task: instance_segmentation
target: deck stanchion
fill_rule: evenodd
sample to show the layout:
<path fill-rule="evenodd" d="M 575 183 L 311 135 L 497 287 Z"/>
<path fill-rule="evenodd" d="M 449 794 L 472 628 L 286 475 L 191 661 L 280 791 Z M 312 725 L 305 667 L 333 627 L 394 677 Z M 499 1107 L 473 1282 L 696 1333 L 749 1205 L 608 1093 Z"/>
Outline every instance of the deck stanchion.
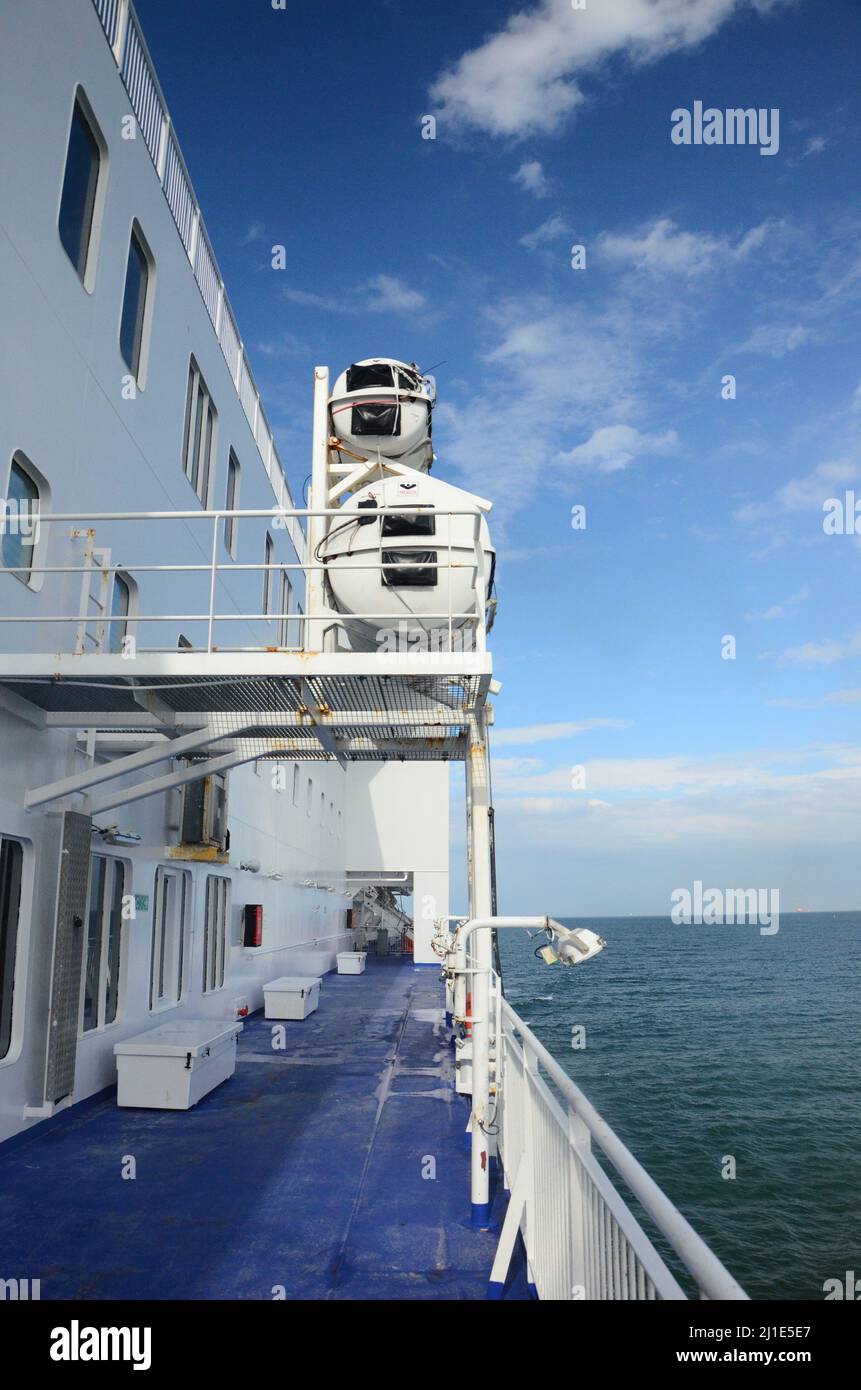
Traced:
<path fill-rule="evenodd" d="M 492 937 L 490 927 L 474 932 L 472 957 L 476 972 L 472 978 L 472 1124 L 471 1147 L 471 1222 L 478 1229 L 488 1226 L 490 1215 L 490 1162 L 494 1149 L 489 1123 L 490 973 L 492 962 Z M 470 809 L 470 910 L 475 919 L 490 918 L 492 907 L 491 882 L 489 764 L 486 724 L 482 715 L 470 718 L 466 764 L 467 797 Z"/>

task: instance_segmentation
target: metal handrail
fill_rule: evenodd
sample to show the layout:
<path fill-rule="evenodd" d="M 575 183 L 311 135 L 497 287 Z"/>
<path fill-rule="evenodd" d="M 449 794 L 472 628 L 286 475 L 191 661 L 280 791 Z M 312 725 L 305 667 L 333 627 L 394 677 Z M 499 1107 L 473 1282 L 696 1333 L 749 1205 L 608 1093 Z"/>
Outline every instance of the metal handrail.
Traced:
<path fill-rule="evenodd" d="M 215 609 L 220 574 L 300 572 L 305 576 L 329 572 L 329 562 L 312 559 L 280 562 L 219 560 L 218 535 L 225 520 L 266 520 L 275 527 L 299 518 L 323 517 L 364 524 L 370 514 L 346 508 L 227 508 L 167 511 L 42 512 L 36 507 L 27 516 L 36 529 L 43 525 L 70 524 L 91 529 L 96 523 L 203 522 L 212 525 L 208 560 L 195 563 L 135 564 L 128 556 L 121 564 L 99 563 L 99 576 L 153 573 L 209 575 L 209 601 L 205 610 L 194 613 L 179 612 L 118 614 L 100 613 L 99 624 L 207 623 L 206 652 L 213 652 L 214 624 L 233 622 L 264 623 L 295 622 L 303 639 L 299 644 L 277 644 L 287 650 L 302 649 L 311 624 L 339 622 L 331 613 L 315 613 L 259 611 L 222 613 Z M 455 621 L 474 632 L 476 650 L 484 650 L 486 615 L 483 588 L 484 564 L 480 541 L 481 509 L 475 505 L 442 509 L 423 503 L 381 505 L 373 511 L 371 519 L 431 509 L 439 517 L 472 517 L 475 525 L 471 548 L 475 558 L 454 561 L 451 525 L 447 542 L 435 548 L 438 556 L 446 553 L 448 560 L 386 560 L 381 542 L 376 557 L 350 562 L 351 571 L 384 572 L 405 569 L 449 570 L 448 608 L 421 614 L 422 619 L 446 624 L 451 648 Z M 452 610 L 451 570 L 476 568 L 477 601 L 475 613 Z M 77 565 L 42 565 L 0 566 L 0 571 L 29 577 L 62 574 L 89 576 L 93 571 L 90 562 Z M 66 614 L 0 614 L 0 624 L 81 624 L 82 616 L 80 611 Z M 395 626 L 410 616 L 375 612 L 350 612 L 349 618 L 356 621 L 388 621 Z"/>
<path fill-rule="evenodd" d="M 580 1089 L 532 1032 L 506 1000 L 501 998 L 500 1010 L 503 1027 L 507 1024 L 519 1035 L 526 1049 L 551 1080 L 571 1114 L 580 1120 L 663 1236 L 674 1250 L 704 1296 L 710 1299 L 725 1300 L 747 1300 L 747 1294 L 619 1138 Z M 505 1087 L 504 1071 L 499 1081 Z"/>

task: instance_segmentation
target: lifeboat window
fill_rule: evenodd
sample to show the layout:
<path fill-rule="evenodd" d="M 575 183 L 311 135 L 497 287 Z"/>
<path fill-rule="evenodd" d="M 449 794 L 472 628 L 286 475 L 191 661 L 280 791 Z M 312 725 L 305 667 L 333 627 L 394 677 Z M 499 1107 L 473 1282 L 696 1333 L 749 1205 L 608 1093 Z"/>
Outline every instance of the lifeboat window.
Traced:
<path fill-rule="evenodd" d="M 435 514 L 432 510 L 427 512 L 406 512 L 402 514 L 388 514 L 383 517 L 382 530 L 383 537 L 402 537 L 406 536 L 435 535 Z"/>
<path fill-rule="evenodd" d="M 365 436 L 369 435 L 393 437 L 401 434 L 401 409 L 398 403 L 385 403 L 367 403 L 353 406 L 352 412 L 351 431 L 355 436 Z"/>
<path fill-rule="evenodd" d="M 61 242 L 81 281 L 86 283 L 90 250 L 94 226 L 99 177 L 102 160 L 103 141 L 96 133 L 94 124 L 85 110 L 79 94 L 75 102 L 68 143 L 59 217 L 59 230 Z"/>
<path fill-rule="evenodd" d="M 11 1046 L 13 999 L 16 954 L 19 925 L 23 852 L 21 844 L 14 840 L 2 838 L 0 842 L 0 1059 L 6 1058 Z"/>
<path fill-rule="evenodd" d="M 354 364 L 348 369 L 346 386 L 348 392 L 371 389 L 379 387 L 391 389 L 394 385 L 393 368 L 387 364 L 378 364 L 360 365 Z"/>
<path fill-rule="evenodd" d="M 82 1031 L 87 1032 L 114 1022 L 118 1011 L 122 915 L 125 872 L 122 861 L 110 856 L 92 855 L 90 869 L 87 938 L 82 990 Z"/>
<path fill-rule="evenodd" d="M 415 587 L 436 587 L 438 570 L 435 568 L 438 558 L 437 552 L 411 549 L 406 551 L 384 550 L 382 554 L 383 560 L 382 583 L 388 587 L 396 588 Z"/>

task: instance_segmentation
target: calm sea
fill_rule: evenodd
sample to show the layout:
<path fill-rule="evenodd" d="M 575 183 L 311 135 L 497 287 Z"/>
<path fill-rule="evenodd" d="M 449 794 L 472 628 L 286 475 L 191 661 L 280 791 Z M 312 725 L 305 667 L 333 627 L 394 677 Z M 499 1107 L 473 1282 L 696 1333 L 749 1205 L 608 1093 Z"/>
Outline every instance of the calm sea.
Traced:
<path fill-rule="evenodd" d="M 793 914 L 781 918 L 778 935 L 764 938 L 755 926 L 680 926 L 665 918 L 562 919 L 600 932 L 609 945 L 602 955 L 576 969 L 548 968 L 535 958 L 526 933 L 500 932 L 506 993 L 512 1004 L 753 1298 L 823 1298 L 823 1282 L 861 1267 L 861 912 Z M 572 1027 L 585 1026 L 585 1050 L 572 1049 Z M 735 1179 L 720 1176 L 726 1155 L 735 1158 Z"/>

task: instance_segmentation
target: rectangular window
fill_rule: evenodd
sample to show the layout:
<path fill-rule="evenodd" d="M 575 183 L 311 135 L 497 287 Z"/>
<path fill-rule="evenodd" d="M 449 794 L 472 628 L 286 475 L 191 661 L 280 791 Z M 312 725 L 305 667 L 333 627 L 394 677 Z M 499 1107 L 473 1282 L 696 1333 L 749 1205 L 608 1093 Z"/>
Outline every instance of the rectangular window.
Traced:
<path fill-rule="evenodd" d="M 203 987 L 204 994 L 223 987 L 225 980 L 226 956 L 230 898 L 230 880 L 223 876 L 209 875 L 207 879 L 206 892 L 204 936 Z"/>
<path fill-rule="evenodd" d="M 59 216 L 59 230 L 61 242 L 81 280 L 85 280 L 92 236 L 97 191 L 101 161 L 100 143 L 97 139 L 90 121 L 79 99 L 75 103 L 69 138 Z"/>
<path fill-rule="evenodd" d="M 312 778 L 307 778 L 306 795 L 306 815 L 309 819 L 312 813 L 313 795 L 313 787 Z"/>
<path fill-rule="evenodd" d="M 33 577 L 32 572 L 40 505 L 40 490 L 37 482 L 25 465 L 21 456 L 17 454 L 12 459 L 3 507 L 0 542 L 2 546 L 2 566 L 17 572 L 17 576 L 23 583 L 30 585 Z"/>
<path fill-rule="evenodd" d="M 120 347 L 123 358 L 139 385 L 142 377 L 142 355 L 150 276 L 150 258 L 140 233 L 133 227 L 130 242 L 120 328 Z"/>
<path fill-rule="evenodd" d="M 273 562 L 274 544 L 271 534 L 267 531 L 265 536 L 264 557 L 264 563 L 267 567 L 263 570 L 263 614 L 267 615 L 271 612 L 272 589 L 272 571 L 269 567 Z"/>
<path fill-rule="evenodd" d="M 92 855 L 90 870 L 86 949 L 82 986 L 82 1031 L 87 1032 L 114 1022 L 117 1015 L 119 996 L 119 975 L 121 960 L 122 909 L 125 878 L 125 870 L 122 861 L 110 856 Z"/>
<path fill-rule="evenodd" d="M 298 806 L 299 796 L 299 788 L 300 774 L 298 764 L 293 764 L 292 792 L 292 803 L 294 807 Z"/>
<path fill-rule="evenodd" d="M 22 845 L 14 840 L 0 837 L 0 1060 L 7 1056 L 11 1046 L 16 953 L 19 927 L 23 854 Z"/>
<path fill-rule="evenodd" d="M 226 510 L 235 510 L 239 508 L 240 485 L 241 473 L 239 462 L 232 448 L 229 453 L 226 501 Z M 237 531 L 238 523 L 236 518 L 226 517 L 224 523 L 224 544 L 231 557 L 235 558 L 237 551 Z"/>
<path fill-rule="evenodd" d="M 183 993 L 188 926 L 189 876 L 187 872 L 159 866 L 155 879 L 151 959 L 150 1010 L 180 1002 Z"/>
<path fill-rule="evenodd" d="M 208 504 L 216 430 L 217 415 L 207 388 L 193 357 L 190 362 L 184 430 L 183 451 L 183 465 L 185 473 L 203 506 Z"/>

